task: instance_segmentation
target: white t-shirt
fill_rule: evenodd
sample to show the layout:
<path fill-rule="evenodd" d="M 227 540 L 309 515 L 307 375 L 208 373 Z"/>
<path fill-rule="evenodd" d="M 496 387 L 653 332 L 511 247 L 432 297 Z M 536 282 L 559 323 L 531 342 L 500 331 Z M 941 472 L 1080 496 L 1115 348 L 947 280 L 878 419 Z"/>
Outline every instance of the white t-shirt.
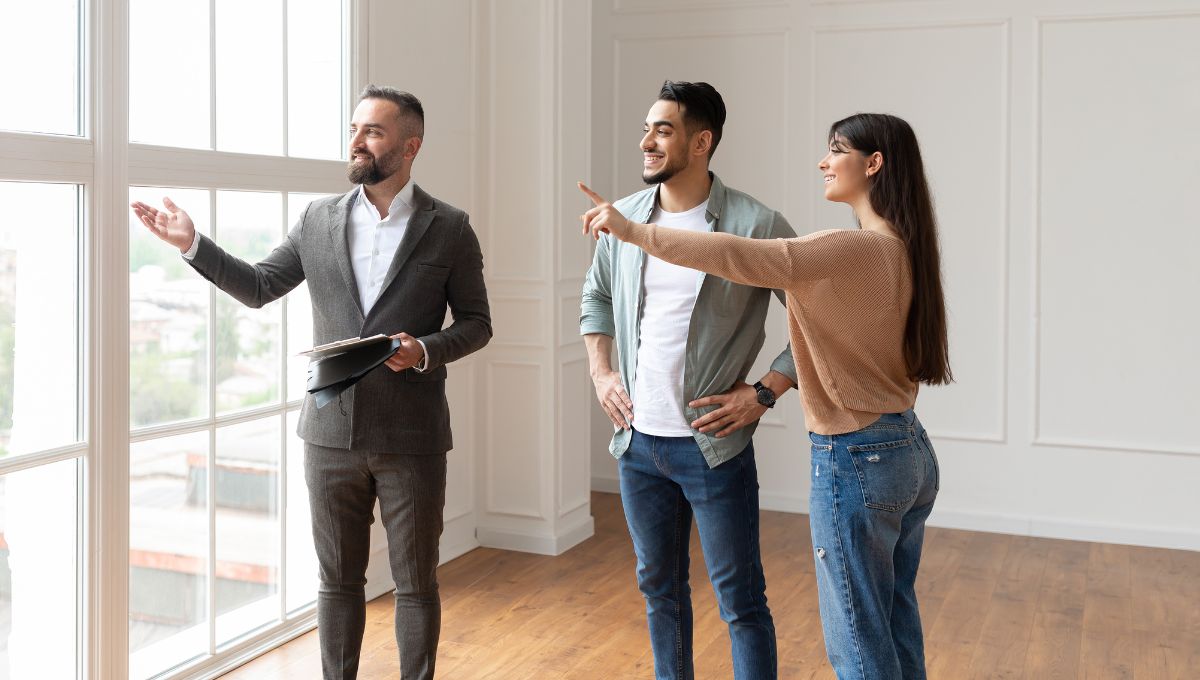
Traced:
<path fill-rule="evenodd" d="M 698 271 L 668 263 L 647 255 L 643 276 L 644 295 L 635 378 L 633 382 L 633 428 L 648 435 L 671 437 L 691 436 L 693 432 L 684 413 L 686 402 L 683 392 L 685 353 L 691 317 L 703 275 Z M 656 207 L 651 216 L 651 222 L 662 226 L 699 232 L 709 231 L 706 215 L 707 201 L 683 213 L 668 213 Z"/>

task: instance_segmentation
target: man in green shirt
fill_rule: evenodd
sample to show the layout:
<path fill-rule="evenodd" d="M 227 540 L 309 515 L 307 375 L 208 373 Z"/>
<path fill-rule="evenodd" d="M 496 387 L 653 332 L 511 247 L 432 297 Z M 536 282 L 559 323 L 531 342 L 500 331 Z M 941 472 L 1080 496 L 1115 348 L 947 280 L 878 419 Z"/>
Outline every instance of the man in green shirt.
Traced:
<path fill-rule="evenodd" d="M 744 382 L 765 340 L 764 324 L 772 291 L 735 284 L 651 258 L 639 249 L 603 235 L 599 242 L 583 288 L 580 322 L 598 400 L 616 428 L 609 450 L 617 458 L 623 504 L 638 561 L 638 583 L 645 599 L 656 673 L 659 680 L 692 678 L 692 616 L 688 575 L 688 548 L 691 520 L 695 519 L 722 617 L 729 624 L 735 679 L 769 680 L 778 676 L 775 631 L 767 602 L 759 547 L 758 484 L 751 437 L 760 417 L 779 395 L 796 384 L 796 368 L 786 347 L 754 387 Z M 709 84 L 666 81 L 648 115 L 641 144 L 644 158 L 643 179 L 651 187 L 613 204 L 630 220 L 701 231 L 718 231 L 759 238 L 790 238 L 796 235 L 781 215 L 748 195 L 726 187 L 707 167 L 719 142 L 726 113 L 721 95 Z M 614 340 L 619 362 L 615 371 L 609 363 Z"/>

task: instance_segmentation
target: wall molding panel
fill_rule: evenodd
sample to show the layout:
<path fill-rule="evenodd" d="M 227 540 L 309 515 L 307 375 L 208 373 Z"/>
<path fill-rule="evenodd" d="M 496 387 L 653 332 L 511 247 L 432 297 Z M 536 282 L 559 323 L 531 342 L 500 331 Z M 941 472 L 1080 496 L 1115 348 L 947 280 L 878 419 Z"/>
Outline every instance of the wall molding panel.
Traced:
<path fill-rule="evenodd" d="M 1074 204 L 1084 195 L 1135 196 L 1174 190 L 1152 185 L 1135 174 L 1131 182 L 1109 180 L 1110 173 L 1125 170 L 1142 148 L 1182 143 L 1170 129 L 1187 129 L 1200 111 L 1200 101 L 1176 96 L 1200 78 L 1199 49 L 1185 43 L 1200 30 L 1200 11 L 1129 11 L 1033 17 L 1036 76 L 1032 231 L 1033 269 L 1033 375 L 1030 402 L 1034 446 L 1200 455 L 1200 443 L 1187 421 L 1200 411 L 1200 398 L 1193 393 L 1173 394 L 1173 386 L 1200 380 L 1200 364 L 1186 330 L 1194 336 L 1200 315 L 1184 304 L 1174 313 L 1158 302 L 1176 290 L 1195 289 L 1200 283 L 1189 256 L 1200 241 L 1189 233 L 1176 234 L 1169 249 L 1124 238 L 1128 225 L 1142 221 L 1166 225 L 1188 221 L 1190 210 L 1169 201 L 1139 206 L 1135 214 L 1129 200 L 1106 203 L 1102 208 L 1087 201 L 1079 212 Z M 1137 271 L 1142 286 L 1126 294 L 1112 283 L 1111 272 L 1090 267 L 1069 278 L 1058 274 L 1079 258 Z M 1084 366 L 1088 353 L 1075 349 L 1107 335 L 1109 340 L 1093 351 L 1097 364 L 1120 370 L 1119 363 L 1138 362 L 1138 371 L 1124 371 L 1125 388 L 1106 393 L 1113 376 Z M 1186 192 L 1200 180 L 1200 169 L 1182 159 L 1166 159 L 1158 171 Z M 1100 107 L 1070 89 L 1077 83 L 1117 88 L 1127 94 L 1118 105 Z M 1079 165 L 1074 158 L 1094 146 L 1078 129 L 1094 133 L 1102 127 L 1106 137 L 1103 161 Z M 1120 39 L 1132 50 L 1129 59 L 1117 59 L 1104 47 Z M 1077 102 L 1092 112 L 1078 120 L 1064 115 L 1064 107 Z M 1073 51 L 1090 47 L 1100 48 L 1097 63 L 1074 58 Z M 1153 113 L 1157 123 L 1149 131 L 1137 119 Z M 1112 307 L 1124 308 L 1120 324 L 1108 319 Z M 1079 295 L 1080 287 L 1104 298 Z M 1090 306 L 1091 316 L 1080 316 L 1078 309 Z M 1143 74 L 1154 73 L 1168 88 Z"/>
<path fill-rule="evenodd" d="M 1182 386 L 1200 382 L 1200 358 L 1194 350 L 1200 314 L 1181 291 L 1200 291 L 1200 276 L 1183 255 L 1200 250 L 1200 231 L 1179 200 L 1200 184 L 1200 168 L 1174 156 L 1163 175 L 1169 198 L 1147 207 L 1139 197 L 1165 195 L 1130 175 L 1149 120 L 1168 122 L 1149 134 L 1155 148 L 1200 148 L 1200 97 L 1200 42 L 1200 8 L 1191 0 L 1131 0 L 933 3 L 904 0 L 827 0 L 750 3 L 595 0 L 593 17 L 595 99 L 607 103 L 593 130 L 592 174 L 605 178 L 614 197 L 640 189 L 629 163 L 630 127 L 641 122 L 632 102 L 650 101 L 643 83 L 666 78 L 711 79 L 725 95 L 730 120 L 713 166 L 732 185 L 781 210 L 799 232 L 855 225 L 847 207 L 826 203 L 814 171 L 830 121 L 860 110 L 892 111 L 913 123 L 921 143 L 940 221 L 956 384 L 922 389 L 917 408 L 935 441 L 946 482 L 930 524 L 981 530 L 1195 549 L 1197 536 L 1185 519 L 1193 508 L 1177 486 L 1149 493 L 1153 479 L 1195 479 L 1200 473 L 1200 440 L 1185 431 L 1200 409 L 1200 396 Z M 792 409 L 766 415 L 755 437 L 764 509 L 803 510 L 808 495 L 803 413 Z M 739 36 L 762 36 L 765 57 L 736 70 L 753 94 L 721 81 L 721 67 L 692 56 L 696 42 L 734 63 L 745 53 L 725 47 Z M 616 491 L 616 465 L 607 451 L 611 427 L 593 404 L 592 481 L 594 490 Z M 782 112 L 782 124 L 764 123 L 746 138 L 733 134 L 749 103 L 756 112 Z M 1127 272 L 1128 293 L 1113 298 L 1087 296 L 1091 289 L 1113 296 L 1109 273 Z M 768 338 L 752 373 L 769 364 L 776 327 L 768 318 Z M 1122 329 L 1115 308 L 1139 321 Z M 1115 356 L 1138 356 L 1137 365 L 1123 368 Z M 658 49 L 652 60 L 637 51 L 650 43 Z M 1108 60 L 1129 53 L 1126 67 Z M 1137 107 L 1152 99 L 1155 113 Z M 1093 203 L 1082 214 L 1068 208 Z"/>
<path fill-rule="evenodd" d="M 581 381 L 579 359 L 586 356 L 580 336 L 568 336 L 565 301 L 578 299 L 589 250 L 579 245 L 582 236 L 566 226 L 578 217 L 581 203 L 573 182 L 585 178 L 590 149 L 590 51 L 580 52 L 579 35 L 589 33 L 590 4 L 558 0 L 476 0 L 476 34 L 487 36 L 480 48 L 480 69 L 488 74 L 487 97 L 479 105 L 480 128 L 488 132 L 479 144 L 484 158 L 481 182 L 488 197 L 487 218 L 492 230 L 487 264 L 496 333 L 487 355 L 486 401 L 477 536 L 482 546 L 558 554 L 592 534 L 587 460 L 590 423 L 589 405 Z"/>

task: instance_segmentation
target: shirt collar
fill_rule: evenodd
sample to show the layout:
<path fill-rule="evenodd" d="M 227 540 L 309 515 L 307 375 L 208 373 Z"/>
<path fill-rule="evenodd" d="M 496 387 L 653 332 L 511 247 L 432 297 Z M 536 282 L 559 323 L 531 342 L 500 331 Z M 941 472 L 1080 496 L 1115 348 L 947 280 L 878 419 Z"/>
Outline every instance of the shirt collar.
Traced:
<path fill-rule="evenodd" d="M 708 203 L 706 211 L 706 215 L 709 220 L 719 220 L 726 200 L 726 189 L 723 183 L 717 175 L 710 171 L 709 175 L 711 179 L 710 191 L 707 199 Z M 658 204 L 658 194 L 662 185 L 656 185 L 646 204 L 642 205 L 637 214 L 631 215 L 632 219 L 639 222 L 648 222 L 655 208 Z"/>
<path fill-rule="evenodd" d="M 388 212 L 389 218 L 395 215 L 397 210 L 403 205 L 407 211 L 411 212 L 414 205 L 414 190 L 415 184 L 410 176 L 408 181 L 397 194 L 390 205 Z M 356 199 L 364 199 L 362 203 L 370 205 L 370 201 L 365 200 L 365 188 L 361 183 L 357 188 L 357 194 Z M 372 204 L 370 209 L 375 210 Z"/>

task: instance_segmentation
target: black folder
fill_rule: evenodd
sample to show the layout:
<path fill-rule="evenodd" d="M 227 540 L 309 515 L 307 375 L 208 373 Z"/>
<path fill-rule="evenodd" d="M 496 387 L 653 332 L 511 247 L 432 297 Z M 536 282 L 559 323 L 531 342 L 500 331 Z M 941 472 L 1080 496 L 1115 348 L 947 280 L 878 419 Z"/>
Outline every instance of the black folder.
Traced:
<path fill-rule="evenodd" d="M 401 340 L 380 335 L 363 340 L 344 341 L 316 348 L 301 354 L 315 357 L 308 367 L 307 392 L 313 395 L 318 409 L 334 400 L 340 393 L 360 380 L 368 373 L 382 364 L 401 347 Z"/>

